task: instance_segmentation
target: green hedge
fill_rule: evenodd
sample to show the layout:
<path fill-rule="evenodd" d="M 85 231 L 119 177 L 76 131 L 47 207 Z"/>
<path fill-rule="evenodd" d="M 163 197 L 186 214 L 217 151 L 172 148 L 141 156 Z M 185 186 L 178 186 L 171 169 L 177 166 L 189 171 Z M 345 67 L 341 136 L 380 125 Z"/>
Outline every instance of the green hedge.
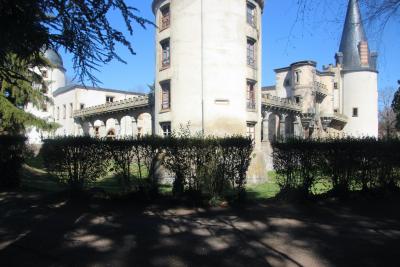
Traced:
<path fill-rule="evenodd" d="M 361 190 L 365 192 L 369 192 L 378 190 L 389 191 L 397 190 L 400 182 L 400 139 L 381 140 L 377 140 L 373 138 L 368 138 L 358 139 L 348 138 L 346 139 L 310 140 L 293 139 L 282 142 L 277 142 L 273 144 L 273 153 L 274 167 L 278 175 L 278 181 L 282 193 L 295 191 L 304 197 L 310 196 L 312 186 L 322 181 L 327 181 L 332 185 L 332 189 L 331 193 L 341 196 L 346 196 L 352 190 Z"/>
<path fill-rule="evenodd" d="M 45 140 L 41 150 L 42 155 L 46 169 L 60 178 L 60 181 L 68 185 L 72 192 L 77 192 L 82 191 L 86 186 L 95 181 L 106 174 L 108 165 L 108 156 L 105 143 L 100 140 L 87 137 L 60 137 L 58 138 Z"/>
<path fill-rule="evenodd" d="M 1 172 L 0 179 L 0 188 L 14 188 L 20 186 L 20 172 L 23 162 L 24 164 L 25 156 L 27 151 L 25 143 L 26 137 L 20 136 L 0 135 L 0 168 Z"/>
<path fill-rule="evenodd" d="M 175 176 L 173 184 L 173 194 L 178 197 L 187 192 L 216 197 L 222 197 L 228 192 L 233 190 L 239 194 L 243 192 L 246 181 L 246 173 L 250 163 L 250 157 L 253 147 L 252 141 L 248 138 L 237 136 L 222 138 L 209 137 L 205 138 L 189 137 L 171 137 L 165 138 L 148 136 L 138 139 L 101 140 L 88 137 L 68 137 L 45 140 L 42 150 L 46 168 L 57 175 L 75 191 L 81 191 L 89 184 L 105 174 L 110 168 L 119 174 L 121 187 L 124 192 L 141 189 L 132 187 L 132 178 L 146 181 L 151 191 L 157 191 L 159 183 L 156 172 L 158 166 L 162 166 Z M 134 165 L 137 169 L 136 173 L 131 172 Z"/>

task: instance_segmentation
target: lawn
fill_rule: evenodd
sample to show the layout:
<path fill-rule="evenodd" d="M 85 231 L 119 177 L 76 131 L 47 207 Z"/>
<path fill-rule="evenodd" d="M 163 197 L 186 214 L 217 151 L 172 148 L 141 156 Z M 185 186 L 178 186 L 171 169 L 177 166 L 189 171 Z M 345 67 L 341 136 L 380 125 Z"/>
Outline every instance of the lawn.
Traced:
<path fill-rule="evenodd" d="M 150 204 L 127 200 L 94 198 L 71 200 L 63 194 L 48 193 L 65 189 L 54 177 L 43 171 L 40 160 L 36 160 L 24 166 L 22 183 L 24 190 L 13 192 L 0 192 L 0 255 L 2 266 L 195 266 L 293 266 L 297 267 L 366 266 L 398 266 L 398 249 L 400 245 L 400 214 L 398 210 L 400 198 L 371 201 L 358 200 L 343 203 L 332 200 L 302 203 L 277 201 L 273 198 L 279 190 L 275 173 L 269 173 L 270 181 L 259 185 L 247 185 L 248 197 L 257 201 L 236 207 L 197 207 L 160 200 Z M 109 175 L 92 185 L 110 192 L 120 192 L 116 175 Z M 317 183 L 312 190 L 318 193 L 329 189 L 329 184 Z M 162 186 L 162 194 L 171 194 L 171 186 Z"/>
<path fill-rule="evenodd" d="M 66 186 L 58 182 L 57 178 L 48 173 L 44 169 L 43 160 L 39 157 L 27 159 L 27 163 L 24 167 L 22 175 L 22 187 L 27 190 L 32 191 L 38 190 L 41 191 L 55 192 L 65 190 Z M 263 200 L 274 197 L 279 191 L 279 187 L 276 182 L 276 176 L 274 172 L 268 172 L 269 180 L 268 182 L 262 184 L 252 185 L 247 185 L 247 191 L 249 199 L 257 201 L 258 200 Z M 108 193 L 117 193 L 122 192 L 118 182 L 118 176 L 111 172 L 108 175 L 91 184 L 92 187 L 101 189 Z M 172 187 L 169 185 L 161 185 L 160 190 L 163 195 L 171 195 Z"/>

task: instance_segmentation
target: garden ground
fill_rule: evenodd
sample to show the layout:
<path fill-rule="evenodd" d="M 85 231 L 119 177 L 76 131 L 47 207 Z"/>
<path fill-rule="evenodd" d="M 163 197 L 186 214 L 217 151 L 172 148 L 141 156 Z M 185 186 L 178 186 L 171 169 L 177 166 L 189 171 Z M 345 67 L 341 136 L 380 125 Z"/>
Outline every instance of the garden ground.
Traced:
<path fill-rule="evenodd" d="M 273 184 L 250 190 L 257 200 L 237 208 L 202 208 L 178 205 L 165 197 L 148 204 L 140 204 L 126 200 L 109 200 L 95 198 L 71 202 L 59 191 L 51 179 L 37 169 L 25 168 L 25 185 L 21 191 L 0 193 L 0 254 L 1 266 L 185 266 L 364 266 L 399 266 L 400 226 L 399 199 L 373 201 L 361 200 L 339 203 L 333 200 L 299 204 L 290 204 L 272 199 L 263 200 L 259 197 L 273 193 Z M 26 186 L 34 184 L 26 177 L 35 177 L 36 188 Z M 112 187 L 112 181 L 103 180 L 102 183 Z"/>

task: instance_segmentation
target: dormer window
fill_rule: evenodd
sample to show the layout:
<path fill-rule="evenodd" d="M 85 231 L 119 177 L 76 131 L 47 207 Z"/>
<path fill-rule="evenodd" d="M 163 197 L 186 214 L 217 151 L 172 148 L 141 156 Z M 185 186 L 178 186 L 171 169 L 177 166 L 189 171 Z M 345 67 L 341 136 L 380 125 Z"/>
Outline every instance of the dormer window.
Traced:
<path fill-rule="evenodd" d="M 114 102 L 115 97 L 113 96 L 106 96 L 106 103 L 110 103 Z"/>
<path fill-rule="evenodd" d="M 170 6 L 168 5 L 166 5 L 161 8 L 160 23 L 160 31 L 164 30 L 165 29 L 169 28 L 170 24 Z"/>

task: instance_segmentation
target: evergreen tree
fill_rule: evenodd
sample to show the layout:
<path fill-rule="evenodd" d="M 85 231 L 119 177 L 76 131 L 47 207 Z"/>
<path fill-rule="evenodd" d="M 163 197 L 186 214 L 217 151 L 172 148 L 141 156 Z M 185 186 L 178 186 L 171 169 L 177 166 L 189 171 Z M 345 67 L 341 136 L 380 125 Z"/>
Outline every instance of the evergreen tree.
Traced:
<path fill-rule="evenodd" d="M 9 54 L 5 56 L 8 63 L 7 70 L 10 75 L 6 77 L 0 72 L 0 133 L 13 133 L 11 134 L 21 133 L 26 126 L 35 126 L 41 129 L 48 130 L 56 129 L 57 125 L 53 123 L 49 123 L 42 119 L 40 119 L 31 114 L 24 111 L 24 107 L 29 103 L 41 110 L 50 101 L 44 94 L 47 90 L 47 84 L 44 82 L 38 68 L 49 66 L 49 63 L 39 54 L 23 60 L 14 54 Z"/>
<path fill-rule="evenodd" d="M 396 115 L 396 128 L 399 129 L 400 129 L 400 79 L 398 82 L 399 87 L 394 96 L 394 98 L 392 104 L 392 108 Z"/>
<path fill-rule="evenodd" d="M 79 80 L 83 82 L 88 81 L 95 85 L 99 81 L 93 74 L 102 64 L 106 64 L 114 59 L 125 62 L 116 52 L 116 46 L 120 44 L 126 47 L 131 54 L 135 54 L 132 45 L 121 31 L 113 27 L 109 19 L 110 12 L 119 11 L 124 20 L 127 30 L 131 36 L 133 32 L 133 22 L 144 27 L 151 22 L 135 14 L 138 10 L 129 6 L 122 0 L 0 0 L 0 93 L 0 133 L 8 132 L 13 133 L 20 132 L 27 126 L 36 126 L 42 129 L 54 129 L 55 125 L 47 122 L 23 111 L 23 107 L 29 102 L 38 108 L 42 107 L 48 100 L 43 93 L 46 87 L 39 72 L 35 72 L 35 67 L 49 64 L 42 57 L 42 52 L 49 48 L 56 50 L 63 48 L 73 55 L 74 68 Z"/>

